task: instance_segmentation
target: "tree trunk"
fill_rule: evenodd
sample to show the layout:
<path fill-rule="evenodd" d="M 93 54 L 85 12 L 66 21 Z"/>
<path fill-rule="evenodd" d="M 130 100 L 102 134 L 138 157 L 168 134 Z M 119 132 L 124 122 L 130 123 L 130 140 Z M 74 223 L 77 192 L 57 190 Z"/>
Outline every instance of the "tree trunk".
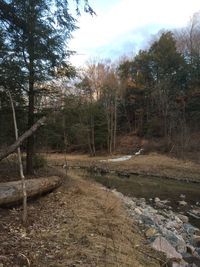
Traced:
<path fill-rule="evenodd" d="M 27 140 L 27 153 L 26 168 L 27 174 L 33 174 L 33 165 L 34 147 L 34 137 L 32 134 Z M 29 102 L 28 119 L 28 128 L 30 128 L 34 123 L 34 97 L 33 88 L 33 84 L 31 83 L 29 87 L 29 90 L 31 90 L 31 92 L 29 92 Z"/>
<path fill-rule="evenodd" d="M 17 149 L 18 154 L 18 158 L 19 168 L 21 180 L 22 186 L 23 204 L 23 211 L 22 220 L 24 224 L 26 224 L 27 218 L 27 194 L 26 190 L 25 179 L 23 171 L 22 159 L 21 154 L 20 145 Z M 13 115 L 13 120 L 14 124 L 15 134 L 16 142 L 18 139 L 18 130 L 16 116 L 15 109 L 12 97 L 10 91 L 8 91 L 8 94 L 10 99 Z"/>
<path fill-rule="evenodd" d="M 25 181 L 25 185 L 27 190 L 27 194 L 28 198 L 36 196 L 50 191 L 56 188 L 60 185 L 62 181 L 60 177 L 52 176 L 53 177 L 44 178 L 30 179 Z M 1 183 L 0 184 L 0 205 L 2 205 L 17 204 L 21 202 L 23 198 L 23 196 L 21 188 L 21 181 L 13 181 L 15 182 Z"/>
<path fill-rule="evenodd" d="M 34 68 L 35 50 L 34 39 L 35 17 L 35 5 L 32 0 L 29 0 L 29 5 L 28 12 L 29 16 L 28 23 L 29 28 L 28 41 L 28 47 L 29 63 L 28 67 L 29 71 L 29 89 L 28 98 L 29 102 L 28 109 L 28 130 L 34 123 L 34 81 L 35 77 Z M 34 146 L 34 136 L 32 135 L 28 138 L 27 143 L 27 151 L 26 168 L 27 174 L 33 174 L 33 166 Z"/>
<path fill-rule="evenodd" d="M 96 154 L 95 141 L 95 137 L 94 122 L 94 117 L 92 114 L 91 121 L 91 142 L 92 146 L 93 156 L 97 155 Z"/>
<path fill-rule="evenodd" d="M 117 98 L 115 94 L 114 112 L 114 126 L 113 141 L 113 151 L 115 151 L 116 147 L 116 140 L 117 126 Z"/>
<path fill-rule="evenodd" d="M 106 115 L 107 121 L 107 146 L 108 154 L 110 154 L 110 116 L 109 109 L 107 106 L 107 111 Z"/>
<path fill-rule="evenodd" d="M 110 154 L 112 154 L 113 150 L 112 151 L 113 145 L 113 108 L 111 103 L 110 110 L 110 145 L 109 150 Z"/>

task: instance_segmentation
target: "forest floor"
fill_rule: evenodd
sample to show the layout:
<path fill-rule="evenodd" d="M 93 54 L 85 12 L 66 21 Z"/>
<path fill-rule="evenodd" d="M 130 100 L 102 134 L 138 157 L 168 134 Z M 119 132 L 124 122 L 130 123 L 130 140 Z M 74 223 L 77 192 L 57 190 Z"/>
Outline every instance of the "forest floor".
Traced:
<path fill-rule="evenodd" d="M 20 267 L 24 266 L 39 267 L 72 267 L 79 266 L 84 267 L 97 266 L 126 267 L 124 266 L 139 267 L 145 266 L 152 267 L 160 266 L 159 260 L 162 256 L 151 249 L 147 244 L 143 233 L 128 217 L 123 205 L 117 197 L 94 182 L 83 180 L 79 177 L 69 175 L 67 178 L 64 171 L 57 168 L 48 167 L 47 169 L 37 172 L 35 177 L 54 175 L 59 175 L 63 177 L 63 182 L 62 186 L 52 192 L 41 197 L 30 201 L 28 204 L 28 223 L 26 227 L 21 226 L 21 207 L 3 208 L 0 209 L 0 267 Z M 6 162 L 0 162 L 0 180 L 5 181 L 20 179 L 16 176 L 16 170 Z M 56 159 L 60 161 L 56 154 Z"/>
<path fill-rule="evenodd" d="M 68 155 L 60 154 L 47 154 L 45 155 L 49 163 L 54 165 L 61 166 L 65 164 L 65 161 L 67 161 L 68 166 L 77 167 L 97 167 L 126 173 L 141 174 L 161 177 L 166 178 L 171 178 L 179 180 L 184 180 L 188 182 L 193 182 L 195 181 L 200 182 L 200 165 L 193 161 L 187 160 L 183 160 L 172 157 L 166 155 L 154 153 L 149 154 L 145 155 L 134 156 L 130 159 L 126 161 L 116 162 L 104 161 L 103 163 L 102 160 L 106 160 L 112 158 L 117 158 L 121 155 L 115 156 L 104 156 L 90 157 L 87 155 L 66 154 Z"/>

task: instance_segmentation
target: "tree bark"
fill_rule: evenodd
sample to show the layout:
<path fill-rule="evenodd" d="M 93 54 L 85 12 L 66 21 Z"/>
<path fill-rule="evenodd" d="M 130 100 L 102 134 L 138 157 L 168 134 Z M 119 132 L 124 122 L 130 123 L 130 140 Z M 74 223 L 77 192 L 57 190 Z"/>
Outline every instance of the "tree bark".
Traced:
<path fill-rule="evenodd" d="M 18 156 L 19 169 L 21 180 L 22 185 L 23 203 L 23 211 L 22 218 L 23 224 L 26 224 L 27 220 L 27 195 L 25 181 L 25 176 L 24 176 L 22 160 L 20 146 L 17 148 Z M 14 124 L 15 134 L 16 142 L 18 139 L 18 130 L 16 116 L 15 109 L 12 96 L 9 90 L 8 93 L 10 100 L 11 105 L 13 114 L 13 120 Z"/>
<path fill-rule="evenodd" d="M 35 51 L 34 39 L 35 21 L 35 5 L 32 0 L 29 0 L 29 5 L 28 12 L 29 16 L 28 23 L 29 28 L 28 39 L 28 46 L 29 64 L 28 68 L 29 72 L 29 89 L 28 98 L 29 102 L 28 109 L 28 130 L 34 123 L 34 87 L 35 73 L 34 69 Z M 27 174 L 33 174 L 33 166 L 34 146 L 34 136 L 32 135 L 28 138 L 27 143 L 27 148 L 26 152 L 27 152 L 26 164 L 26 168 Z"/>
<path fill-rule="evenodd" d="M 114 127 L 113 122 L 113 107 L 111 103 L 110 110 L 110 144 L 109 151 L 111 155 L 113 151 L 113 148 L 112 150 L 113 147 L 113 125 Z"/>
<path fill-rule="evenodd" d="M 116 92 L 115 92 L 114 107 L 114 126 L 113 141 L 113 151 L 117 150 L 116 149 L 116 141 L 117 127 L 117 99 Z"/>
<path fill-rule="evenodd" d="M 27 174 L 33 174 L 33 165 L 34 147 L 34 136 L 32 135 L 30 135 L 27 140 L 27 148 L 26 153 L 27 151 L 26 168 Z M 33 88 L 33 84 L 34 83 L 30 82 L 29 89 L 29 99 L 28 116 L 28 128 L 30 128 L 34 123 L 34 97 Z"/>
<path fill-rule="evenodd" d="M 44 125 L 45 121 L 46 121 L 46 117 L 45 116 L 40 119 L 28 130 L 21 136 L 17 139 L 15 143 L 14 143 L 6 149 L 7 150 L 1 153 L 0 154 L 0 161 L 2 160 L 15 151 L 23 142 L 25 140 L 35 132 L 40 126 Z"/>
<path fill-rule="evenodd" d="M 25 181 L 25 185 L 27 190 L 27 194 L 28 198 L 30 198 L 50 191 L 56 188 L 60 185 L 62 180 L 60 177 L 53 176 L 51 177 L 46 178 L 30 179 Z M 15 182 L 1 183 L 0 184 L 0 205 L 2 205 L 17 204 L 21 202 L 23 198 L 23 194 L 21 188 L 21 181 L 13 181 Z"/>

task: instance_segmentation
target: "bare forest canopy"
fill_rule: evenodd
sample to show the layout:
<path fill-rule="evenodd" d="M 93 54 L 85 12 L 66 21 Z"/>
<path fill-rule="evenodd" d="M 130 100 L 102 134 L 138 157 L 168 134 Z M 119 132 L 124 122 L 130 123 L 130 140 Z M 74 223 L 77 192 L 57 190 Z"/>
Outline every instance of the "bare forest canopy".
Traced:
<path fill-rule="evenodd" d="M 9 2 L 0 0 L 0 16 L 2 23 L 0 23 L 0 53 L 1 57 L 0 74 L 0 84 L 11 91 L 15 102 L 19 132 L 23 133 L 34 124 L 35 120 L 45 115 L 51 114 L 46 125 L 35 136 L 28 139 L 27 148 L 27 171 L 32 169 L 32 156 L 34 150 L 79 151 L 89 152 L 93 156 L 99 151 L 115 152 L 119 145 L 119 137 L 131 134 L 146 140 L 162 140 L 162 152 L 172 151 L 178 154 L 200 150 L 200 142 L 199 138 L 200 126 L 200 13 L 196 13 L 185 28 L 172 31 L 164 31 L 158 34 L 148 49 L 139 51 L 133 58 L 124 59 L 117 64 L 112 64 L 106 60 L 90 62 L 83 70 L 77 70 L 69 64 L 70 51 L 66 51 L 65 42 L 76 28 L 75 20 L 70 15 L 66 17 L 67 12 L 66 5 L 68 1 L 57 1 L 57 8 L 55 12 L 55 17 L 47 16 L 49 9 L 45 5 L 46 1 L 37 1 L 40 8 L 35 9 L 33 0 L 25 8 L 22 1 L 12 1 L 13 5 L 9 4 L 15 11 L 16 21 L 12 20 L 2 12 L 2 3 Z M 0 90 L 0 147 L 4 149 L 14 142 L 14 138 L 9 101 L 5 92 Z M 27 21 L 28 33 L 20 25 L 21 20 Z M 86 2 L 86 11 L 93 13 Z M 52 27 L 55 23 L 59 25 L 57 29 Z M 48 18 L 44 21 L 44 14 Z M 21 148 L 25 149 L 24 143 Z"/>

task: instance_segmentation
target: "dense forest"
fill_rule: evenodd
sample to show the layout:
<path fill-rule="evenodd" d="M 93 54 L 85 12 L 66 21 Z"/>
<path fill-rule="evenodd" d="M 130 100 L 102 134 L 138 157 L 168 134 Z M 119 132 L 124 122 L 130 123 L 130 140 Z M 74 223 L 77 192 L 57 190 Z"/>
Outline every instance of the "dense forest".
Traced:
<path fill-rule="evenodd" d="M 46 125 L 38 131 L 36 135 L 28 138 L 27 149 L 27 170 L 31 172 L 33 155 L 35 151 L 78 151 L 90 153 L 93 157 L 98 152 L 114 153 L 117 149 L 119 137 L 131 134 L 145 140 L 156 140 L 160 145 L 161 152 L 173 152 L 183 156 L 186 151 L 199 151 L 200 145 L 198 136 L 200 129 L 199 121 L 200 117 L 200 13 L 196 13 L 186 27 L 172 31 L 164 30 L 157 34 L 146 49 L 140 51 L 131 58 L 124 58 L 115 63 L 108 60 L 91 60 L 83 69 L 75 69 L 69 62 L 69 57 L 72 52 L 65 49 L 66 42 L 71 36 L 71 32 L 76 29 L 76 21 L 63 7 L 65 1 L 57 1 L 53 18 L 48 6 L 40 1 L 35 5 L 30 0 L 27 6 L 21 1 L 13 1 L 13 6 L 16 16 L 23 19 L 29 27 L 28 32 L 5 18 L 0 22 L 0 89 L 0 146 L 2 150 L 14 142 L 15 138 L 12 117 L 12 111 L 8 92 L 10 92 L 14 101 L 19 131 L 19 136 L 33 125 L 35 121 L 44 115 L 48 118 Z M 86 4 L 86 12 L 93 13 L 92 9 Z M 21 147 L 25 150 L 25 144 Z"/>

